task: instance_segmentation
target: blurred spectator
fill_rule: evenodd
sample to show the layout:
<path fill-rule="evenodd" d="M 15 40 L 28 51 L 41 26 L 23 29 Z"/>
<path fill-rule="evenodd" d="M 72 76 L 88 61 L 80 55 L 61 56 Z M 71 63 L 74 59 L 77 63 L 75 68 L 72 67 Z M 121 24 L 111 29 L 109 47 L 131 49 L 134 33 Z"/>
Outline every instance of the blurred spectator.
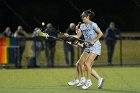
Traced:
<path fill-rule="evenodd" d="M 6 27 L 6 28 L 2 34 L 3 37 L 12 37 L 11 27 L 10 29 L 10 27 Z"/>
<path fill-rule="evenodd" d="M 17 29 L 14 34 L 14 37 L 17 37 L 19 40 L 18 44 L 19 46 L 19 55 L 18 59 L 19 59 L 17 63 L 16 64 L 17 67 L 21 67 L 22 56 L 25 49 L 26 40 L 24 39 L 27 37 L 27 33 L 26 32 L 23 28 L 22 26 L 18 26 Z"/>
<path fill-rule="evenodd" d="M 51 67 L 55 66 L 54 65 L 55 55 L 55 50 L 56 40 L 52 39 L 54 38 L 49 37 L 49 39 L 45 41 L 45 52 L 48 66 Z M 45 32 L 49 34 L 51 36 L 57 37 L 58 31 L 53 27 L 52 23 L 48 23 L 46 26 Z"/>
<path fill-rule="evenodd" d="M 65 58 L 66 64 L 71 64 L 69 65 L 74 66 L 74 46 L 70 45 L 65 42 L 64 43 L 64 48 Z M 76 35 L 76 27 L 75 23 L 70 23 L 70 24 L 65 33 L 64 34 L 65 36 L 70 35 Z M 70 52 L 70 57 L 69 55 Z"/>
<path fill-rule="evenodd" d="M 112 65 L 112 59 L 113 55 L 116 42 L 116 39 L 120 37 L 120 31 L 115 27 L 115 23 L 114 22 L 110 22 L 109 26 L 106 30 L 105 35 L 105 43 L 107 47 L 107 59 L 108 65 Z"/>
<path fill-rule="evenodd" d="M 38 40 L 33 40 L 31 44 L 31 51 L 33 54 L 33 56 L 28 55 L 30 56 L 29 59 L 30 57 L 29 63 L 29 67 L 37 67 L 37 62 L 38 64 L 40 54 L 42 50 L 44 50 L 43 40 L 42 42 L 41 37 L 38 36 L 38 34 L 36 34 L 36 31 L 40 28 L 35 28 L 32 36 L 34 38 Z"/>

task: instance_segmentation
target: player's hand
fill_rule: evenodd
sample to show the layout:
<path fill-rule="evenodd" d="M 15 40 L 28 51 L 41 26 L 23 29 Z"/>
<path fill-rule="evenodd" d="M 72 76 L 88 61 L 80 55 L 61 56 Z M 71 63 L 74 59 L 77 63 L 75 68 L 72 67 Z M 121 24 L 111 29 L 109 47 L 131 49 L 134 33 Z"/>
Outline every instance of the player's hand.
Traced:
<path fill-rule="evenodd" d="M 84 42 L 83 45 L 83 47 L 87 47 L 95 45 L 93 44 L 95 43 L 88 42 Z"/>
<path fill-rule="evenodd" d="M 90 46 L 94 45 L 94 42 L 88 42 L 89 47 Z"/>
<path fill-rule="evenodd" d="M 77 41 L 73 43 L 76 45 L 78 46 L 76 47 L 80 46 L 78 47 L 84 47 L 83 43 L 81 43 Z"/>
<path fill-rule="evenodd" d="M 84 44 L 82 43 L 83 44 L 79 43 L 78 42 L 78 46 L 83 47 L 84 47 Z"/>
<path fill-rule="evenodd" d="M 79 25 L 77 25 L 76 28 L 77 31 L 79 29 Z"/>
<path fill-rule="evenodd" d="M 65 42 L 68 44 L 72 45 L 72 42 Z"/>
<path fill-rule="evenodd" d="M 76 27 L 76 30 L 80 29 L 81 22 L 80 21 Z"/>
<path fill-rule="evenodd" d="M 76 47 L 78 47 L 78 45 L 76 45 L 71 42 L 65 42 L 68 44 L 72 45 Z"/>

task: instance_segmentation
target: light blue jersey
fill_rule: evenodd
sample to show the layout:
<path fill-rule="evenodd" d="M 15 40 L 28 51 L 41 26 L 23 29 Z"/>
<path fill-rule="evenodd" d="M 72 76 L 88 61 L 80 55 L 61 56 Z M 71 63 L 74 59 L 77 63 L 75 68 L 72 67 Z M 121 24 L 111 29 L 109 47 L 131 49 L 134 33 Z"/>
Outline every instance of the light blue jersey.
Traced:
<path fill-rule="evenodd" d="M 91 21 L 90 24 L 87 25 L 83 23 L 83 24 L 80 25 L 80 29 L 84 37 L 85 41 L 91 42 L 92 41 L 97 37 L 97 32 L 95 32 L 99 29 L 100 29 L 97 24 Z M 86 52 L 90 53 L 91 52 L 98 55 L 101 55 L 101 44 L 98 39 L 93 46 L 88 46 L 90 47 L 85 48 L 84 52 Z"/>

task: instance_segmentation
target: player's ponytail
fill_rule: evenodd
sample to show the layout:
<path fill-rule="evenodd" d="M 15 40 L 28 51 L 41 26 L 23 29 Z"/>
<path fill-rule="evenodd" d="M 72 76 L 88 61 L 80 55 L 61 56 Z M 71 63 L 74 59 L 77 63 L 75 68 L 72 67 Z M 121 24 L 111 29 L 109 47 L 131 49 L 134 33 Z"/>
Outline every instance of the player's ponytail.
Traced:
<path fill-rule="evenodd" d="M 88 11 L 88 14 L 91 20 L 95 15 L 95 13 L 90 9 L 86 10 Z"/>

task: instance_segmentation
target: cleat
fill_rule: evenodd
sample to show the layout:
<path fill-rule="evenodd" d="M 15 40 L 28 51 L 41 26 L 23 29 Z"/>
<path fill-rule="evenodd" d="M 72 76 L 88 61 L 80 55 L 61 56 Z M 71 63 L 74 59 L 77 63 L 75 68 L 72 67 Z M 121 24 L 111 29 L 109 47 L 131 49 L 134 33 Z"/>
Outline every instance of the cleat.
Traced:
<path fill-rule="evenodd" d="M 102 78 L 98 80 L 98 89 L 101 89 L 103 87 L 104 79 Z"/>
<path fill-rule="evenodd" d="M 87 80 L 85 84 L 85 85 L 82 86 L 82 89 L 86 90 L 87 89 L 91 86 L 92 86 L 92 84 L 91 80 Z"/>
<path fill-rule="evenodd" d="M 74 80 L 69 82 L 68 83 L 69 86 L 77 85 L 79 82 L 79 80 Z"/>
<path fill-rule="evenodd" d="M 85 77 L 81 77 L 80 81 L 77 85 L 77 87 L 79 87 L 85 84 L 86 80 Z"/>

